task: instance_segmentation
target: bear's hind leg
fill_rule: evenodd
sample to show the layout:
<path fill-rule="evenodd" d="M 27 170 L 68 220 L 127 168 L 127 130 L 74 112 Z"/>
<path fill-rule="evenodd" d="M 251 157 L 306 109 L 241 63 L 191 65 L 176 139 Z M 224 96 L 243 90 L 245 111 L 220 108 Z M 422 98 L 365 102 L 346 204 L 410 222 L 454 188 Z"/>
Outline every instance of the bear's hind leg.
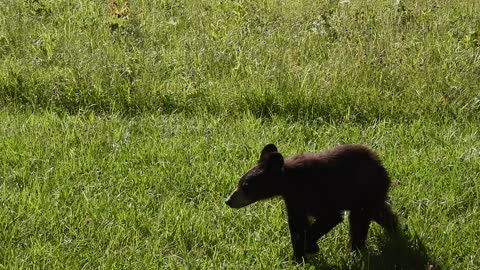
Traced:
<path fill-rule="evenodd" d="M 332 212 L 330 213 L 323 213 L 315 216 L 315 222 L 308 227 L 306 234 L 306 245 L 305 249 L 307 253 L 311 254 L 319 251 L 319 248 L 316 242 L 323 236 L 341 222 L 343 221 L 342 212 Z"/>
<path fill-rule="evenodd" d="M 352 251 L 364 248 L 366 240 L 368 233 L 369 226 L 371 219 L 371 217 L 368 212 L 364 209 L 355 209 L 350 211 L 349 217 L 350 233 L 350 247 Z"/>
<path fill-rule="evenodd" d="M 384 204 L 380 209 L 380 210 L 375 212 L 373 216 L 373 219 L 381 226 L 385 229 L 390 236 L 394 235 L 398 230 L 398 223 L 397 218 L 390 208 L 387 204 Z"/>

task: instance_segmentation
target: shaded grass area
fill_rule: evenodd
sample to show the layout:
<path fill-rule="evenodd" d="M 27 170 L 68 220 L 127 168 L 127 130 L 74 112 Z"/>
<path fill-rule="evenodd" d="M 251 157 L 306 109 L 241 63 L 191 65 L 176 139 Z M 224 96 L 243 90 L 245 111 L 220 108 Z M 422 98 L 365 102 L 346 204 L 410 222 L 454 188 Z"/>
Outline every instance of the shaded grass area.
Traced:
<path fill-rule="evenodd" d="M 345 123 L 341 125 L 322 125 L 287 121 L 277 117 L 263 121 L 250 114 L 235 119 L 213 116 L 149 115 L 126 118 L 116 116 L 98 117 L 92 114 L 60 117 L 53 113 L 25 114 L 3 111 L 0 115 L 0 146 L 2 153 L 0 160 L 0 243 L 0 265 L 5 268 L 34 267 L 57 268 L 187 268 L 202 269 L 221 268 L 250 269 L 275 268 L 290 269 L 315 267 L 319 269 L 384 269 L 385 264 L 403 269 L 422 269 L 431 265 L 448 269 L 473 269 L 480 263 L 478 236 L 480 173 L 478 126 L 467 122 L 436 125 L 425 120 L 404 124 L 383 121 L 368 125 Z M 346 221 L 319 242 L 321 251 L 304 266 L 296 266 L 291 259 L 291 250 L 282 202 L 278 199 L 262 202 L 234 212 L 222 201 L 235 187 L 237 178 L 254 163 L 262 146 L 273 141 L 286 156 L 302 151 L 320 150 L 341 143 L 362 143 L 370 145 L 379 153 L 396 184 L 392 187 L 391 202 L 404 227 L 405 238 L 397 244 L 384 243 L 382 228 L 373 224 L 368 241 L 369 252 L 363 255 L 348 254 L 348 229 Z"/>
<path fill-rule="evenodd" d="M 187 0 L 121 1 L 113 8 L 110 1 L 24 1 L 8 0 L 0 8 L 0 104 L 73 113 L 89 111 L 133 115 L 140 113 L 177 112 L 223 114 L 251 113 L 257 116 L 278 115 L 298 119 L 350 120 L 367 123 L 384 118 L 409 121 L 423 115 L 440 120 L 455 118 L 478 120 L 480 113 L 480 6 L 475 0 L 459 1 L 300 1 L 193 1 Z"/>

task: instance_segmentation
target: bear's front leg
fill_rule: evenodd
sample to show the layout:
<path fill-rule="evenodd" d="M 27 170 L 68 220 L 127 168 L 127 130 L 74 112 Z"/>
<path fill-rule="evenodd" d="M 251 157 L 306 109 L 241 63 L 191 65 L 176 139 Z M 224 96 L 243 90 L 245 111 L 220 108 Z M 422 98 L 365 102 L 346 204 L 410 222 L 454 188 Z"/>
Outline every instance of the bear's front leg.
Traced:
<path fill-rule="evenodd" d="M 301 263 L 305 255 L 306 232 L 308 225 L 308 220 L 305 214 L 288 211 L 288 221 L 292 244 L 295 258 L 297 262 Z"/>
<path fill-rule="evenodd" d="M 315 215 L 315 219 L 316 219 L 314 223 L 308 227 L 306 235 L 306 252 L 310 254 L 318 252 L 319 248 L 316 242 L 320 238 L 326 234 L 343 220 L 342 213 L 341 211 L 331 211 L 329 212 L 325 212 L 319 213 Z"/>

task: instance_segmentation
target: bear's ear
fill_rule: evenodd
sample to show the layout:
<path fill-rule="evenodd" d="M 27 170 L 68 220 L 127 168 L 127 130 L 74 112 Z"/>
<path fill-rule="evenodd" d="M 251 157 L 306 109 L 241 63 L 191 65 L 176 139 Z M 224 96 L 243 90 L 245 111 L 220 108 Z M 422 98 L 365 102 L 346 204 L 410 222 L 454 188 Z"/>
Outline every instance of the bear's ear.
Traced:
<path fill-rule="evenodd" d="M 259 159 L 259 163 L 265 161 L 270 154 L 276 152 L 278 152 L 277 147 L 273 144 L 267 144 L 263 149 L 261 152 L 260 158 Z"/>
<path fill-rule="evenodd" d="M 264 164 L 266 170 L 273 171 L 280 171 L 284 164 L 284 160 L 283 156 L 279 153 L 278 152 L 274 152 L 274 153 L 269 154 L 263 164 Z"/>

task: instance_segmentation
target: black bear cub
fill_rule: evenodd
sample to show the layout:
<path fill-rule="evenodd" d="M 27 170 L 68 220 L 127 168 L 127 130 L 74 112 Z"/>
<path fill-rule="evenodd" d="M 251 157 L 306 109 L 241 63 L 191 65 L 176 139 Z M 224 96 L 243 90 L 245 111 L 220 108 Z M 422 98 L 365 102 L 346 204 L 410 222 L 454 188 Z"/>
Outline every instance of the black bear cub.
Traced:
<path fill-rule="evenodd" d="M 307 253 L 316 253 L 319 249 L 316 241 L 342 221 L 342 215 L 345 210 L 349 210 L 350 240 L 350 246 L 352 250 L 364 248 L 370 222 L 373 220 L 383 227 L 390 235 L 397 231 L 397 219 L 386 202 L 390 181 L 386 170 L 375 153 L 364 145 L 344 145 L 318 153 L 299 154 L 285 160 L 274 144 L 267 144 L 262 151 L 258 164 L 241 177 L 237 189 L 226 199 L 226 204 L 233 208 L 240 208 L 260 200 L 280 195 L 285 201 L 295 259 L 301 262 Z"/>

